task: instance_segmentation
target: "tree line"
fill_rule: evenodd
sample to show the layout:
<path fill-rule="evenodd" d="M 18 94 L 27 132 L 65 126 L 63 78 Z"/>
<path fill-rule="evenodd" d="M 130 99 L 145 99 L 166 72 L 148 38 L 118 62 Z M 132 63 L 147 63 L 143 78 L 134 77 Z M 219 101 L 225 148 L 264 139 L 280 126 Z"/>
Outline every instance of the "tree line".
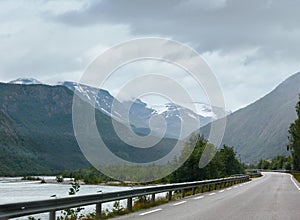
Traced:
<path fill-rule="evenodd" d="M 296 106 L 297 119 L 290 125 L 289 132 L 289 143 L 287 146 L 287 150 L 289 150 L 291 151 L 292 159 L 292 169 L 295 170 L 300 170 L 300 94 L 299 96 L 299 100 Z"/>
<path fill-rule="evenodd" d="M 203 168 L 199 168 L 199 161 L 206 146 L 211 145 L 210 147 L 215 147 L 210 144 L 202 137 L 198 137 L 198 141 L 197 141 L 195 146 L 191 146 L 187 145 L 186 148 L 190 147 L 194 147 L 193 151 L 189 158 L 184 162 L 182 166 L 166 178 L 167 182 L 181 182 L 196 181 L 201 180 L 218 178 L 227 177 L 236 174 L 240 174 L 245 172 L 243 164 L 236 158 L 236 153 L 232 147 L 224 145 L 221 149 L 216 149 L 216 153 L 212 160 Z"/>
<path fill-rule="evenodd" d="M 260 160 L 257 165 L 253 166 L 249 166 L 249 168 L 261 169 L 268 170 L 291 170 L 292 168 L 292 157 L 288 156 L 290 157 L 281 156 L 277 156 L 270 160 Z"/>
<path fill-rule="evenodd" d="M 168 183 L 181 182 L 194 181 L 217 178 L 227 177 L 236 174 L 240 174 L 245 172 L 244 165 L 236 158 L 236 153 L 232 147 L 224 145 L 221 149 L 216 149 L 216 153 L 214 157 L 207 166 L 203 168 L 199 168 L 198 164 L 202 154 L 207 144 L 210 145 L 204 138 L 197 135 L 198 140 L 195 145 L 189 143 L 182 149 L 182 154 L 186 153 L 183 151 L 191 151 L 187 148 L 193 148 L 191 154 L 181 167 L 166 177 L 152 182 L 153 183 Z M 113 179 L 106 176 L 94 168 L 90 168 L 86 169 L 82 169 L 75 171 L 66 171 L 62 174 L 66 177 L 69 177 L 82 180 L 86 183 L 92 184 L 101 183 L 109 181 L 114 181 Z M 121 167 L 119 166 L 115 169 L 125 169 L 128 177 L 128 180 L 133 179 L 139 179 L 139 175 L 143 178 L 144 172 L 136 172 L 138 167 Z M 154 172 L 165 172 L 165 169 L 168 169 L 168 166 L 165 167 L 157 165 L 149 165 L 149 167 L 145 167 L 145 169 L 150 169 Z M 175 160 L 171 162 L 170 166 L 174 165 L 174 163 L 181 163 L 183 158 L 179 157 L 174 159 Z M 195 138 L 195 135 L 191 137 L 191 138 Z M 127 173 L 129 169 L 131 173 Z M 213 147 L 212 145 L 209 147 Z"/>

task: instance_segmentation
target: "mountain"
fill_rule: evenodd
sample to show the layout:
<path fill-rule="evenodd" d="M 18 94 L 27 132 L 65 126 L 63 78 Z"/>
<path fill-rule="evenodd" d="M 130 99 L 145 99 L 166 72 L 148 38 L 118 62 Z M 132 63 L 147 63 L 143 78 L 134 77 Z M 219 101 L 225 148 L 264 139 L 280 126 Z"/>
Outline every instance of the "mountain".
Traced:
<path fill-rule="evenodd" d="M 121 102 L 113 97 L 108 91 L 73 82 L 61 82 L 60 84 L 68 88 L 84 100 L 103 112 L 131 128 L 138 134 L 143 135 L 148 135 L 152 129 L 153 135 L 158 135 L 164 132 L 164 136 L 170 138 L 177 138 L 185 139 L 193 131 L 199 128 L 217 119 L 216 114 L 213 113 L 211 108 L 208 104 L 200 103 L 193 103 L 196 107 L 199 113 L 196 113 L 189 109 L 174 103 L 168 103 L 164 105 L 153 108 L 150 107 L 140 99 L 125 101 Z M 189 123 L 191 128 L 180 135 L 180 128 L 184 118 L 185 119 L 184 123 Z M 164 128 L 161 118 L 167 123 Z M 150 124 L 151 118 L 157 118 L 157 120 L 152 120 Z M 200 121 L 200 127 L 196 124 Z M 166 126 L 166 131 L 164 130 Z"/>
<path fill-rule="evenodd" d="M 76 169 L 91 166 L 85 158 L 78 145 L 74 134 L 72 120 L 72 105 L 74 92 L 64 86 L 31 85 L 15 84 L 8 84 L 0 83 L 0 175 L 14 175 L 54 174 L 66 169 Z M 178 140 L 164 138 L 154 146 L 146 149 L 133 147 L 121 141 L 118 135 L 114 130 L 113 123 L 113 119 L 102 111 L 96 109 L 95 114 L 96 124 L 99 131 L 110 151 L 124 159 L 136 162 L 148 162 L 166 155 L 173 147 Z M 130 138 L 130 132 L 127 127 L 114 120 L 115 124 L 122 128 L 121 131 Z M 87 102 L 83 100 L 78 104 L 90 109 L 94 108 Z M 82 115 L 83 120 L 87 115 Z M 91 140 L 90 144 L 96 144 Z"/>
<path fill-rule="evenodd" d="M 27 171 L 30 174 L 44 173 L 46 174 L 65 169 L 72 169 L 89 166 L 79 149 L 73 133 L 72 122 L 72 92 L 66 88 L 61 86 L 30 85 L 16 84 L 6 84 L 0 83 L 0 114 L 1 118 L 0 131 L 0 150 L 1 148 L 0 173 L 3 175 L 20 175 Z"/>
<path fill-rule="evenodd" d="M 43 84 L 43 83 L 33 78 L 18 78 L 18 79 L 10 81 L 9 84 L 19 84 L 28 85 L 39 84 Z"/>
<path fill-rule="evenodd" d="M 246 107 L 235 112 L 228 116 L 225 134 L 223 140 L 223 144 L 234 146 L 235 150 L 240 154 L 242 161 L 248 163 L 255 163 L 262 159 L 271 159 L 278 155 L 288 155 L 286 148 L 288 141 L 288 130 L 290 125 L 296 118 L 295 106 L 298 100 L 298 96 L 300 92 L 300 73 L 296 73 L 282 83 L 271 92 L 262 98 Z M 202 133 L 207 136 L 210 126 L 208 125 L 202 129 Z"/>
<path fill-rule="evenodd" d="M 136 133 L 140 135 L 148 135 L 152 131 L 152 135 L 160 136 L 163 132 L 165 137 L 174 138 L 179 138 L 184 139 L 189 135 L 193 128 L 196 129 L 209 123 L 217 119 L 216 114 L 213 113 L 210 105 L 198 102 L 193 103 L 197 110 L 196 112 L 174 103 L 170 103 L 160 106 L 155 106 L 155 108 L 150 107 L 140 99 L 133 100 L 129 100 L 121 102 L 113 97 L 107 90 L 99 89 L 85 85 L 76 83 L 77 82 L 64 81 L 66 82 L 59 82 L 58 84 L 66 87 L 75 93 L 85 101 L 109 116 L 117 120 L 131 128 Z M 9 82 L 11 84 L 17 84 L 30 85 L 43 84 L 39 81 L 32 78 L 20 78 Z M 191 124 L 191 129 L 186 131 L 180 136 L 179 128 L 183 122 L 183 118 Z M 166 125 L 160 120 L 155 120 L 149 121 L 153 118 L 165 119 Z M 199 122 L 200 120 L 200 124 L 198 127 Z"/>

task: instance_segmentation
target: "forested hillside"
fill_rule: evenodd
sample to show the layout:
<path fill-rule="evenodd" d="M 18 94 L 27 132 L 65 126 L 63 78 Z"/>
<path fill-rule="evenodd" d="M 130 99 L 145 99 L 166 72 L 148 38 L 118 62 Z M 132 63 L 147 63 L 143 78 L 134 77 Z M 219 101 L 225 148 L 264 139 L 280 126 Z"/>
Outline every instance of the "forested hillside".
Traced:
<path fill-rule="evenodd" d="M 70 169 L 77 169 L 91 166 L 83 155 L 77 143 L 74 133 L 72 123 L 72 110 L 73 92 L 63 86 L 31 85 L 0 84 L 0 171 L 0 175 L 21 175 L 46 174 L 57 173 L 63 170 Z M 156 145 L 148 149 L 136 148 L 123 143 L 114 130 L 111 117 L 105 114 L 100 111 L 96 110 L 95 115 L 98 129 L 102 136 L 103 140 L 113 153 L 126 160 L 136 162 L 151 161 L 157 157 L 161 157 L 169 152 L 176 142 L 176 140 L 164 138 Z M 123 132 L 130 133 L 126 126 L 121 125 Z M 86 105 L 92 109 L 91 105 L 81 100 L 82 105 Z"/>

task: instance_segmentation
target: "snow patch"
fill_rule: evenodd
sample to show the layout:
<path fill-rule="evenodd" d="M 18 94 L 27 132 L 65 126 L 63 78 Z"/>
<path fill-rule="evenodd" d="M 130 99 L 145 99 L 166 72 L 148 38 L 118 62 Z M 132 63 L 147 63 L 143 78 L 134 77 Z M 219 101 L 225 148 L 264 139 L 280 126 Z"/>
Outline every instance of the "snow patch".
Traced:
<path fill-rule="evenodd" d="M 43 84 L 43 83 L 33 78 L 18 78 L 18 79 L 10 81 L 10 82 L 7 83 L 12 84 L 17 84 L 28 85 L 39 84 Z"/>

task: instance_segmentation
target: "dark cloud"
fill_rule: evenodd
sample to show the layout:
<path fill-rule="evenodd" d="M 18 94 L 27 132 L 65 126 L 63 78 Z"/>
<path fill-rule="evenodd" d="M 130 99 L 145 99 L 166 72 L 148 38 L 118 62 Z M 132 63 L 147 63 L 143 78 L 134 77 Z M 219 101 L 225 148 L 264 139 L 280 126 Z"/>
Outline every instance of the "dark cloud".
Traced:
<path fill-rule="evenodd" d="M 255 0 L 250 1 L 242 0 L 227 0 L 198 1 L 172 0 L 167 1 L 127 0 L 128 1 L 118 0 L 113 1 L 107 0 L 93 2 L 87 7 L 80 10 L 68 12 L 53 18 L 60 22 L 72 25 L 85 26 L 101 23 L 122 24 L 129 25 L 131 33 L 135 35 L 159 35 L 166 36 L 195 45 L 200 52 L 219 50 L 224 52 L 244 48 L 258 48 L 257 53 L 275 58 L 279 58 L 283 56 L 298 57 L 300 33 L 300 24 L 299 26 L 300 15 L 298 11 L 300 4 L 298 1 L 289 1 L 275 0 L 277 1 Z"/>

